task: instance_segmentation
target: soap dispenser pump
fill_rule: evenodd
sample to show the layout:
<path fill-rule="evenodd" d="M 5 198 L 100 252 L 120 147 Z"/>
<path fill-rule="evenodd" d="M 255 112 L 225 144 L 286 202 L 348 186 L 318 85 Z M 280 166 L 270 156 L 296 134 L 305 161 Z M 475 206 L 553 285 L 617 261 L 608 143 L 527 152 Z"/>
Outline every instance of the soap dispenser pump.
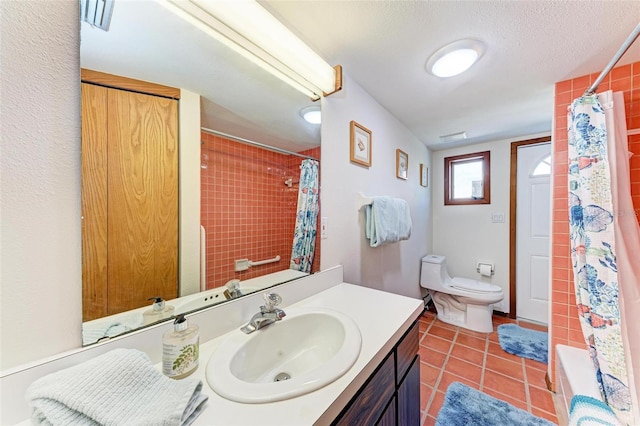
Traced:
<path fill-rule="evenodd" d="M 163 357 L 162 362 L 163 374 L 174 379 L 181 379 L 193 373 L 197 368 L 199 364 L 199 327 L 195 325 L 190 325 L 184 314 L 178 314 L 175 318 L 172 329 L 166 331 L 163 335 Z"/>
<path fill-rule="evenodd" d="M 143 312 L 143 324 L 147 325 L 163 319 L 168 318 L 172 316 L 174 311 L 174 306 L 166 304 L 162 297 L 152 297 L 146 300 L 154 300 L 152 308 Z"/>

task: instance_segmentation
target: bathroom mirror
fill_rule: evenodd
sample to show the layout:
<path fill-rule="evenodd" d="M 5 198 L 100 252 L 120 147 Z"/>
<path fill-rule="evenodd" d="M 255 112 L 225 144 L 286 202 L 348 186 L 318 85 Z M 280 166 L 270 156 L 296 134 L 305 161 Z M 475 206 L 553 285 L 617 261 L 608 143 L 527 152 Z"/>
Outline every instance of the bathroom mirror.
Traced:
<path fill-rule="evenodd" d="M 142 317 L 142 313 L 150 309 L 152 304 L 124 312 L 83 322 L 83 345 L 93 343 L 105 336 L 114 336 L 160 320 L 167 320 L 173 313 L 189 312 L 306 275 L 289 269 L 300 167 L 301 161 L 307 157 L 319 158 L 320 126 L 303 121 L 300 111 L 306 107 L 319 105 L 223 45 L 208 34 L 178 16 L 157 1 L 116 1 L 108 33 L 83 22 L 81 26 L 81 68 L 182 89 L 199 96 L 201 136 L 200 159 L 195 167 L 199 168 L 201 190 L 199 195 L 219 206 L 224 204 L 224 213 L 245 221 L 233 225 L 219 213 L 208 210 L 207 201 L 201 198 L 201 213 L 203 226 L 215 215 L 218 220 L 198 235 L 180 230 L 178 240 L 197 239 L 203 241 L 199 255 L 208 260 L 198 272 L 207 277 L 206 281 L 178 283 L 177 299 L 166 302 L 174 308 L 162 317 Z M 263 219 L 273 214 L 270 220 L 284 227 L 282 232 L 292 235 L 287 247 L 284 243 L 262 258 L 250 258 L 250 248 L 267 243 L 274 231 L 264 235 L 244 228 L 245 224 Z M 251 174 L 258 182 L 271 181 L 273 190 L 253 187 L 253 192 L 261 196 L 249 199 L 239 194 L 237 187 L 251 184 L 234 184 L 234 178 Z M 319 241 L 316 241 L 316 259 L 312 273 L 319 267 Z M 263 197 L 266 192 L 274 193 L 278 201 L 268 201 Z M 224 286 L 233 279 L 240 279 L 239 292 L 232 284 Z M 269 147 L 294 153 L 301 153 L 303 157 L 275 151 Z M 259 142 L 265 147 L 257 147 L 238 140 Z M 213 251 L 225 251 L 215 260 L 211 259 Z M 243 231 L 241 239 L 231 233 L 231 229 Z M 128 286 L 126 292 L 136 292 L 136 286 Z M 222 137 L 208 130 L 233 136 Z M 144 294 L 144 299 L 158 295 Z"/>

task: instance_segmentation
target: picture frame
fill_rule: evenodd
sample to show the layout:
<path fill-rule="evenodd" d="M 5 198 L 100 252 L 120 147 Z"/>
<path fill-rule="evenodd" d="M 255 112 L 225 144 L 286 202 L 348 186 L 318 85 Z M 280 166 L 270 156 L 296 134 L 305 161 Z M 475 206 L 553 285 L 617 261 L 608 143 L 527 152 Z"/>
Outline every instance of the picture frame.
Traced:
<path fill-rule="evenodd" d="M 369 129 L 354 121 L 350 121 L 350 161 L 363 166 L 370 167 L 372 163 L 372 133 Z"/>
<path fill-rule="evenodd" d="M 396 149 L 396 177 L 407 181 L 408 175 L 408 154 L 400 149 Z"/>
<path fill-rule="evenodd" d="M 424 166 L 426 165 L 422 163 L 420 165 L 420 185 L 424 187 L 428 187 L 428 167 Z"/>

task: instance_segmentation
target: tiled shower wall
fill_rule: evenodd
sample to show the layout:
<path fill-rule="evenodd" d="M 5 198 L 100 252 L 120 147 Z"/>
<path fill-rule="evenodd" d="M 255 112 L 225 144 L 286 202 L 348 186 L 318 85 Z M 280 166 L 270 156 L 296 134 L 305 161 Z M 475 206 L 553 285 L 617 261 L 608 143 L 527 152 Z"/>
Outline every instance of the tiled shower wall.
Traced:
<path fill-rule="evenodd" d="M 578 319 L 570 256 L 569 240 L 567 176 L 568 172 L 567 147 L 567 108 L 573 100 L 581 96 L 600 73 L 595 73 L 570 80 L 558 82 L 555 87 L 554 168 L 552 250 L 552 305 L 551 332 L 553 349 L 558 344 L 586 348 Z M 610 72 L 598 88 L 599 93 L 607 90 L 622 91 L 624 95 L 628 131 L 640 130 L 640 61 L 632 64 L 615 68 Z M 633 202 L 636 216 L 640 213 L 640 133 L 628 137 L 629 149 L 633 154 L 630 161 L 631 169 L 631 186 Z M 550 364 L 551 372 L 550 379 L 555 381 L 555 352 L 553 350 Z"/>
<path fill-rule="evenodd" d="M 203 144 L 201 150 L 201 223 L 206 231 L 207 289 L 222 286 L 231 279 L 248 279 L 289 268 L 297 203 L 300 157 L 282 154 L 229 140 L 203 132 L 201 136 Z M 257 261 L 274 258 L 277 254 L 281 257 L 279 262 L 250 267 L 247 271 L 234 272 L 234 261 L 238 259 Z M 312 272 L 319 270 L 320 260 L 319 232 Z M 302 153 L 316 158 L 320 157 L 320 147 Z M 293 179 L 291 188 L 284 183 L 288 179 Z"/>

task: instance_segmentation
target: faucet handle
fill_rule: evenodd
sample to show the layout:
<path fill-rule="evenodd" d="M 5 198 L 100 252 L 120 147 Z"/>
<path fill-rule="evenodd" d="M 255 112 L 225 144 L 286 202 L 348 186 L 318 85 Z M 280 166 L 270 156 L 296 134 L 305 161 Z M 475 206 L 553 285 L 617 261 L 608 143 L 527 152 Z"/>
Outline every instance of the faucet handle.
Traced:
<path fill-rule="evenodd" d="M 272 312 L 274 311 L 276 306 L 280 304 L 282 300 L 281 296 L 276 293 L 273 292 L 263 293 L 263 297 L 265 301 L 265 305 L 261 308 L 264 308 L 263 312 Z"/>

